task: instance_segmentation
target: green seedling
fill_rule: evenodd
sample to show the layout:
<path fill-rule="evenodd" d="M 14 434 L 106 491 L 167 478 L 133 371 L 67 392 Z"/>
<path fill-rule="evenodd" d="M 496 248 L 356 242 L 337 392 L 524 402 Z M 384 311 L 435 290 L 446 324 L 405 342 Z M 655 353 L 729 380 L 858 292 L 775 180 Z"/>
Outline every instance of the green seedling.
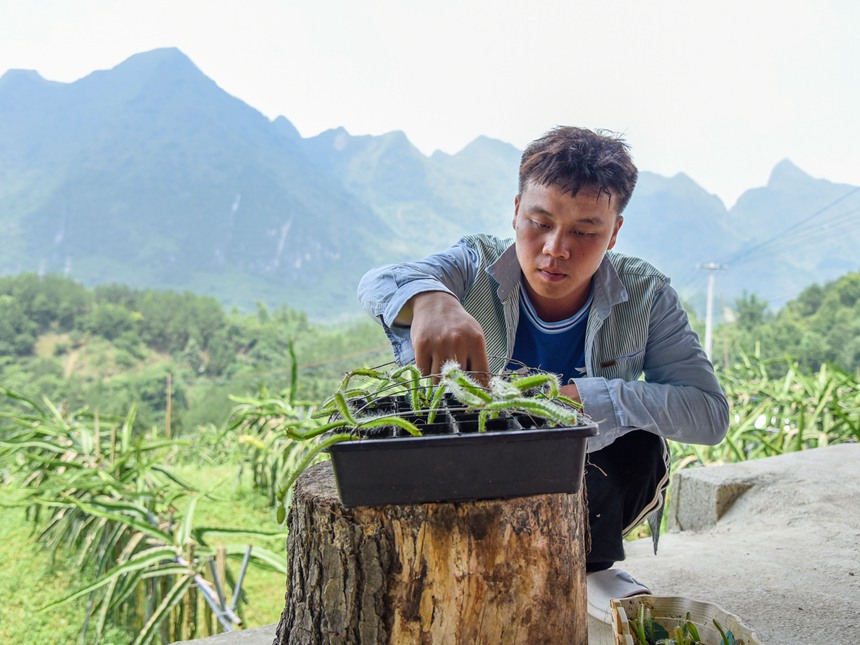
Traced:
<path fill-rule="evenodd" d="M 637 617 L 630 620 L 630 626 L 636 645 L 706 645 L 701 639 L 698 629 L 693 621 L 689 611 L 683 620 L 670 632 L 662 625 L 654 620 L 650 610 L 643 602 L 639 607 Z M 743 640 L 736 640 L 731 630 L 724 630 L 715 618 L 713 623 L 721 637 L 719 645 L 743 645 Z"/>
<path fill-rule="evenodd" d="M 580 406 L 561 394 L 557 376 L 547 373 L 522 375 L 493 376 L 487 388 L 453 361 L 443 364 L 441 373 L 434 378 L 423 376 L 415 365 L 399 366 L 387 372 L 377 368 L 360 368 L 346 374 L 338 389 L 310 418 L 315 420 L 327 418 L 325 423 L 289 424 L 286 429 L 287 438 L 294 442 L 317 441 L 279 487 L 277 494 L 279 523 L 285 519 L 287 494 L 298 477 L 323 451 L 338 443 L 366 438 L 369 430 L 384 427 L 398 428 L 412 436 L 422 436 L 421 426 L 403 417 L 402 412 L 390 407 L 394 400 L 407 400 L 412 415 L 428 424 L 434 423 L 448 393 L 465 411 L 478 412 L 478 432 L 486 432 L 487 420 L 505 413 L 524 413 L 546 421 L 553 426 L 573 426 L 578 424 Z"/>

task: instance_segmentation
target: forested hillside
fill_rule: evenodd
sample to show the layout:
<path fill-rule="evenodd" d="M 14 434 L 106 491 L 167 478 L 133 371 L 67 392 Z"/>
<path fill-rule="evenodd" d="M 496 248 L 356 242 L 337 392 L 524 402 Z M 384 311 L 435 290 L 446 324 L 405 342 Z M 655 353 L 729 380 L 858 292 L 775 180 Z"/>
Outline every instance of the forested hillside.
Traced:
<path fill-rule="evenodd" d="M 724 344 L 715 343 L 715 361 L 720 362 L 721 354 L 727 353 L 736 361 L 740 351 L 750 355 L 757 353 L 763 358 L 779 364 L 787 357 L 795 360 L 805 369 L 815 371 L 824 363 L 830 363 L 844 370 L 860 373 L 860 273 L 850 273 L 837 280 L 821 285 L 811 285 L 775 314 L 769 311 L 767 304 L 755 294 L 746 294 L 736 301 L 737 321 L 723 325 L 717 333 Z"/>
<path fill-rule="evenodd" d="M 290 384 L 291 346 L 300 370 L 298 397 L 313 400 L 323 398 L 347 370 L 364 365 L 376 365 L 391 360 L 391 353 L 381 328 L 368 318 L 332 326 L 312 322 L 306 314 L 284 306 L 273 310 L 260 303 L 253 314 L 228 311 L 214 298 L 186 292 L 139 290 L 117 284 L 88 288 L 63 276 L 26 274 L 0 278 L 0 385 L 40 400 L 43 396 L 72 408 L 86 405 L 107 414 L 123 414 L 132 403 L 138 407 L 137 426 L 142 429 L 164 424 L 169 397 L 172 430 L 181 433 L 200 425 L 224 423 L 232 403 L 228 396 L 254 393 L 261 384 L 274 393 Z M 812 285 L 775 315 L 756 294 L 748 294 L 736 300 L 737 321 L 716 327 L 713 361 L 727 367 L 754 353 L 774 363 L 777 372 L 788 356 L 808 370 L 817 370 L 826 361 L 850 372 L 860 367 L 860 274 L 852 273 L 826 285 Z M 702 333 L 704 323 L 693 314 L 694 327 Z"/>
<path fill-rule="evenodd" d="M 169 390 L 172 430 L 177 433 L 206 423 L 223 424 L 232 404 L 227 395 L 253 393 L 261 383 L 274 392 L 286 386 L 290 377 L 291 345 L 302 372 L 300 397 L 319 398 L 355 363 L 372 365 L 390 360 L 391 353 L 381 328 L 370 320 L 327 326 L 311 323 L 305 313 L 284 307 L 271 311 L 261 303 L 251 315 L 227 310 L 214 298 L 186 292 L 139 290 L 113 284 L 87 288 L 65 277 L 25 274 L 0 279 L 0 385 L 39 400 L 44 397 L 72 408 L 86 405 L 107 414 L 123 414 L 132 403 L 138 406 L 137 426 L 141 429 L 164 424 Z"/>

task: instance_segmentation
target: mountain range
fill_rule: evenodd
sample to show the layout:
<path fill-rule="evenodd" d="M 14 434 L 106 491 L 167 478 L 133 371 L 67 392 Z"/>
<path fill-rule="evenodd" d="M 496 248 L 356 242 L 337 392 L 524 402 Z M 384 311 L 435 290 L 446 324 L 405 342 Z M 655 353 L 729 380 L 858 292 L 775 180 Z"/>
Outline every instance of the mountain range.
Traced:
<path fill-rule="evenodd" d="M 422 154 L 402 132 L 357 137 L 338 127 L 304 139 L 284 115 L 272 120 L 221 89 L 177 49 L 161 49 L 135 55 L 111 70 L 97 71 L 73 83 L 49 82 L 33 71 L 13 70 L 0 77 L 0 224 L 5 236 L 0 252 L 0 273 L 47 272 L 66 274 L 88 285 L 117 282 L 141 288 L 185 290 L 213 295 L 226 305 L 248 310 L 257 302 L 306 310 L 315 319 L 338 320 L 358 312 L 354 291 L 360 275 L 373 265 L 419 257 L 450 245 L 469 231 L 509 235 L 520 150 L 506 143 L 480 136 L 456 154 Z M 716 276 L 717 292 L 727 303 L 747 290 L 778 308 L 807 285 L 829 281 L 858 268 L 860 188 L 813 178 L 785 159 L 776 165 L 766 186 L 746 191 L 730 209 L 682 173 L 670 178 L 643 171 L 626 215 L 616 250 L 647 258 L 668 274 L 689 303 L 702 311 L 707 273 L 695 267 L 712 261 L 726 267 Z"/>

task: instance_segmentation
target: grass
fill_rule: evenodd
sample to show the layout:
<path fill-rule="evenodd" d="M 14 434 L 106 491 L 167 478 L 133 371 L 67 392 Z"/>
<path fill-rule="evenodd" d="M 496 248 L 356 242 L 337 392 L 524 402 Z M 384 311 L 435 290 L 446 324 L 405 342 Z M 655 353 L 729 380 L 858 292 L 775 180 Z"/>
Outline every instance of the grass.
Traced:
<path fill-rule="evenodd" d="M 278 530 L 273 509 L 268 505 L 264 496 L 250 487 L 250 473 L 246 471 L 237 486 L 238 466 L 233 464 L 201 467 L 193 466 L 180 467 L 176 469 L 178 474 L 204 491 L 211 491 L 218 499 L 200 499 L 195 514 L 195 524 L 263 530 Z M 242 611 L 246 629 L 278 622 L 284 606 L 286 583 L 283 574 L 266 571 L 250 566 L 242 586 L 249 602 Z M 248 543 L 265 547 L 279 553 L 284 553 L 286 545 L 286 536 L 279 538 L 249 541 Z M 241 562 L 231 563 L 231 567 L 237 576 Z"/>
<path fill-rule="evenodd" d="M 76 570 L 70 562 L 52 562 L 51 554 L 38 546 L 21 509 L 2 508 L 3 498 L 0 489 L 0 643 L 33 644 L 78 642 L 87 601 L 73 602 L 46 612 L 39 612 L 40 608 L 61 598 L 80 586 L 86 579 L 86 574 Z M 211 490 L 219 499 L 200 499 L 195 514 L 195 524 L 278 530 L 273 513 L 259 493 L 251 490 L 248 476 L 243 477 L 237 488 L 237 465 L 200 466 L 177 468 L 181 475 L 202 489 Z M 243 586 L 249 602 L 242 611 L 246 629 L 278 622 L 284 604 L 285 582 L 283 574 L 265 571 L 249 566 Z M 102 642 L 111 645 L 126 645 L 134 637 L 118 628 L 111 628 Z M 285 538 L 256 543 L 278 552 L 284 552 Z M 237 576 L 241 562 L 231 562 L 230 567 Z"/>
<path fill-rule="evenodd" d="M 84 600 L 41 613 L 40 608 L 62 597 L 81 581 L 81 574 L 68 562 L 53 562 L 51 554 L 34 543 L 31 527 L 25 520 L 23 511 L 19 509 L 0 508 L 0 594 L 0 642 L 21 644 L 62 643 L 76 643 L 79 637 L 86 604 Z M 133 639 L 120 629 L 110 629 L 103 643 L 113 645 L 128 644 Z"/>

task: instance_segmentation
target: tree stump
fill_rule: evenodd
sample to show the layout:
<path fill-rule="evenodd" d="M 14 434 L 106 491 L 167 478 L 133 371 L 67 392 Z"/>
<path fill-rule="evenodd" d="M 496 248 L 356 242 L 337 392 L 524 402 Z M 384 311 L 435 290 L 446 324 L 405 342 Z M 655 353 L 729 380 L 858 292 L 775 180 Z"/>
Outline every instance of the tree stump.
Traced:
<path fill-rule="evenodd" d="M 409 643 L 484 644 L 544 643 L 587 644 L 587 630 L 584 539 L 586 518 L 582 492 L 466 502 L 346 508 L 340 504 L 330 463 L 324 462 L 309 469 L 298 480 L 289 517 L 288 574 L 285 608 L 276 632 L 276 645 Z"/>

